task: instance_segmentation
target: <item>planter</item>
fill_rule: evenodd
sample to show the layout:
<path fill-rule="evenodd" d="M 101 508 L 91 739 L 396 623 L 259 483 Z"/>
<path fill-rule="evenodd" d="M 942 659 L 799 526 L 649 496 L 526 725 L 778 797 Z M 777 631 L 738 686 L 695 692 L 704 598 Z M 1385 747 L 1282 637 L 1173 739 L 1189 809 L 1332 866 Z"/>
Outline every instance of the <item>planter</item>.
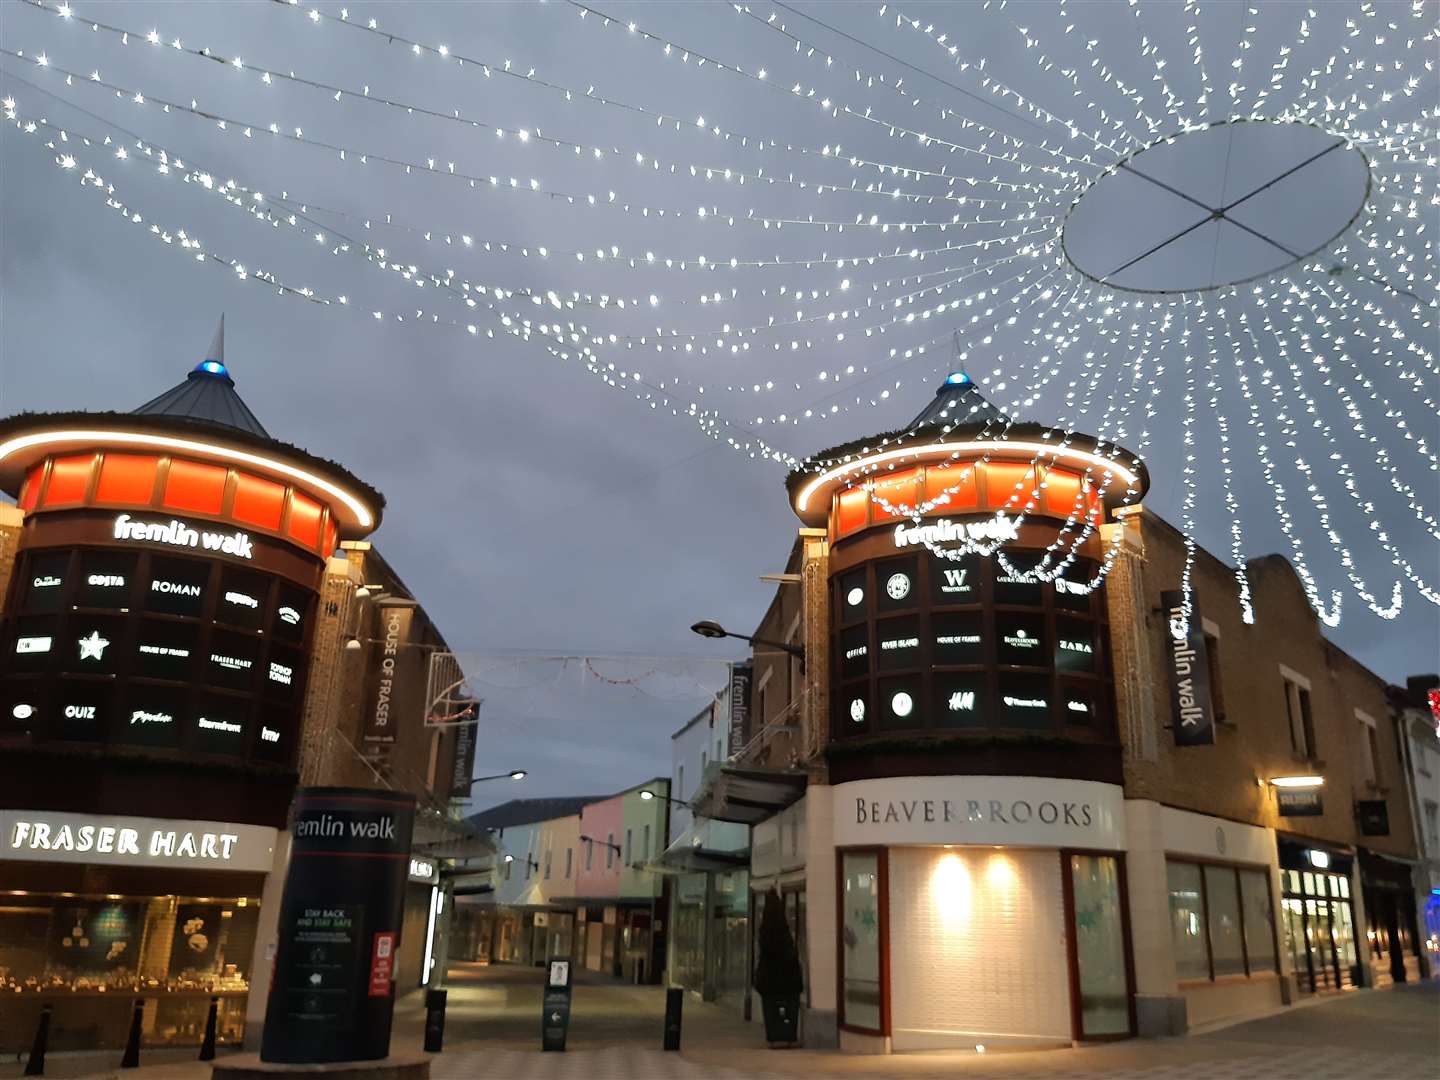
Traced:
<path fill-rule="evenodd" d="M 792 1046 L 797 1045 L 799 1041 L 798 1031 L 800 1008 L 800 997 L 768 997 L 762 997 L 764 1022 L 766 1038 L 771 1045 Z"/>

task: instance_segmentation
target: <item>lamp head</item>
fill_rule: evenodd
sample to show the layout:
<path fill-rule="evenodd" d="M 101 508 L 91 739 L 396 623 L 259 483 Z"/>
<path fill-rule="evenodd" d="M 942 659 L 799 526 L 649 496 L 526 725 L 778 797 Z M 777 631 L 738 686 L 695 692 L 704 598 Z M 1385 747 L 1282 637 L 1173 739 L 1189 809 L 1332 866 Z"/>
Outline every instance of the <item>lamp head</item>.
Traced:
<path fill-rule="evenodd" d="M 723 638 L 729 636 L 722 626 L 713 620 L 701 620 L 691 626 L 691 631 L 706 638 Z"/>
<path fill-rule="evenodd" d="M 526 770 L 514 770 L 509 773 L 509 778 L 516 781 L 524 779 L 527 775 Z"/>
<path fill-rule="evenodd" d="M 351 652 L 360 650 L 363 646 L 361 641 L 356 637 L 351 637 L 344 643 L 344 649 Z"/>
<path fill-rule="evenodd" d="M 513 863 L 515 860 L 513 854 L 505 854 L 503 861 L 506 863 Z"/>
<path fill-rule="evenodd" d="M 639 794 L 639 796 L 642 800 L 649 801 L 655 799 L 655 794 L 648 790 L 642 790 Z"/>

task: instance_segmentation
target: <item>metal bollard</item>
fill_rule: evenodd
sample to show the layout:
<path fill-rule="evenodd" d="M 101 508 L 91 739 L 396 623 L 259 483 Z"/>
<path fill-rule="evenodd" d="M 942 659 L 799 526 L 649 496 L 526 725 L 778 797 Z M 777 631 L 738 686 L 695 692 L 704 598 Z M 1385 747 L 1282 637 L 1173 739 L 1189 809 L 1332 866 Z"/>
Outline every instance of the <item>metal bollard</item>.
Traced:
<path fill-rule="evenodd" d="M 428 989 L 426 995 L 426 1016 L 424 1028 L 424 1052 L 437 1053 L 443 1050 L 445 1019 L 448 991 L 444 989 Z"/>
<path fill-rule="evenodd" d="M 662 1050 L 667 1051 L 680 1051 L 684 990 L 678 987 L 667 988 Z"/>
<path fill-rule="evenodd" d="M 127 1043 L 120 1065 L 121 1068 L 135 1068 L 139 1066 L 140 1047 L 142 1030 L 144 1005 L 143 1000 L 136 998 Z"/>
<path fill-rule="evenodd" d="M 24 1076 L 40 1076 L 44 1074 L 45 1059 L 51 1023 L 52 1005 L 46 1004 L 43 1006 L 28 1059 L 24 1071 Z"/>
<path fill-rule="evenodd" d="M 213 1061 L 216 1055 L 216 1046 L 219 996 L 212 996 L 209 1004 L 204 1034 L 198 1058 L 201 1061 Z"/>

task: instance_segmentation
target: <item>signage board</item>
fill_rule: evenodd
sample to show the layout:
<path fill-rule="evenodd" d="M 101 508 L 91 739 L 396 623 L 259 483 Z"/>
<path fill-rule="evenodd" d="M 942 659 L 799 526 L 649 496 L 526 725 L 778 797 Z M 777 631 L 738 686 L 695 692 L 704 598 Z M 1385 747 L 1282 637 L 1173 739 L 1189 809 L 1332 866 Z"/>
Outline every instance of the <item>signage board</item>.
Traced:
<path fill-rule="evenodd" d="M 1320 816 L 1324 813 L 1322 794 L 1318 789 L 1277 789 L 1276 794 L 1278 811 L 1281 817 Z"/>
<path fill-rule="evenodd" d="M 175 518 L 166 522 L 138 520 L 123 512 L 114 519 L 112 533 L 115 540 L 142 542 L 181 548 L 192 548 L 204 553 L 222 554 L 248 560 L 253 559 L 253 545 L 250 535 L 242 531 L 228 532 L 214 532 L 202 527 L 195 527 Z"/>
<path fill-rule="evenodd" d="M 884 844 L 995 844 L 1123 850 L 1125 846 L 1124 796 L 1121 787 L 1097 782 L 1049 778 L 967 775 L 878 778 L 838 784 L 833 787 L 835 844 L 841 846 Z"/>
<path fill-rule="evenodd" d="M 1390 832 L 1387 801 L 1383 799 L 1357 800 L 1356 805 L 1356 815 L 1361 834 L 1367 836 L 1388 836 Z"/>
<path fill-rule="evenodd" d="M 469 796 L 472 788 L 477 740 L 478 723 L 466 722 L 453 727 L 457 739 L 454 757 L 451 790 L 451 798 L 465 798 Z M 476 702 L 467 707 L 470 711 L 466 719 L 473 721 L 477 716 L 480 704 Z"/>
<path fill-rule="evenodd" d="M 571 1004 L 571 983 L 570 962 L 562 960 L 554 960 L 549 963 L 546 983 L 542 1000 L 542 1051 L 565 1051 Z"/>
<path fill-rule="evenodd" d="M 729 725 L 728 754 L 732 757 L 738 754 L 744 747 L 746 737 L 745 733 L 748 720 L 750 682 L 752 677 L 752 666 L 748 663 L 731 664 L 729 696 Z"/>
<path fill-rule="evenodd" d="M 218 869 L 269 873 L 272 868 L 277 829 L 267 827 L 223 822 L 82 814 L 46 811 L 0 810 L 0 859 L 40 862 Z"/>
<path fill-rule="evenodd" d="M 1165 657 L 1169 675 L 1172 722 L 1176 746 L 1214 745 L 1215 739 L 1214 712 L 1209 679 L 1209 659 L 1198 605 L 1192 592 L 1188 626 L 1182 626 L 1184 597 L 1180 590 L 1168 590 L 1161 593 L 1161 604 L 1167 627 Z"/>
<path fill-rule="evenodd" d="M 396 731 L 408 706 L 412 709 L 417 722 L 423 722 L 424 703 L 418 700 L 424 689 L 424 673 L 420 670 L 424 660 L 423 650 L 410 647 L 413 621 L 413 608 L 378 604 L 374 613 L 373 643 L 362 735 L 362 749 L 371 757 L 385 757 L 396 740 Z"/>
<path fill-rule="evenodd" d="M 400 944 L 403 902 L 409 868 L 415 801 L 408 793 L 374 789 L 306 788 L 297 792 L 291 814 L 291 859 L 280 907 L 278 947 L 262 1036 L 261 1061 L 292 1064 L 375 1060 L 388 1056 L 394 997 L 395 964 Z"/>

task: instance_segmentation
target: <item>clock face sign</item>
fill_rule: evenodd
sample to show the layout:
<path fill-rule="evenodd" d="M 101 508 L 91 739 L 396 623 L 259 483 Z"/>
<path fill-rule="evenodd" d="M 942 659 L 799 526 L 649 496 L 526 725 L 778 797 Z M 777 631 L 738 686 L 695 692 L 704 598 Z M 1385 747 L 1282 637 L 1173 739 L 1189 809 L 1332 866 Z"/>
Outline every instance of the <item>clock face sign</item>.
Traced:
<path fill-rule="evenodd" d="M 901 691 L 893 695 L 891 702 L 892 710 L 895 716 L 902 718 L 906 717 L 913 711 L 913 699 L 908 693 Z"/>
<path fill-rule="evenodd" d="M 851 701 L 849 708 L 850 718 L 857 723 L 863 722 L 866 710 L 865 703 L 863 699 L 858 698 Z"/>
<path fill-rule="evenodd" d="M 900 600 L 907 596 L 910 590 L 910 578 L 906 575 L 898 572 L 891 575 L 886 582 L 887 595 L 893 600 Z"/>
<path fill-rule="evenodd" d="M 864 596 L 864 592 L 863 588 L 857 586 L 850 589 L 847 595 L 847 603 L 851 606 L 857 606 L 863 602 Z"/>

